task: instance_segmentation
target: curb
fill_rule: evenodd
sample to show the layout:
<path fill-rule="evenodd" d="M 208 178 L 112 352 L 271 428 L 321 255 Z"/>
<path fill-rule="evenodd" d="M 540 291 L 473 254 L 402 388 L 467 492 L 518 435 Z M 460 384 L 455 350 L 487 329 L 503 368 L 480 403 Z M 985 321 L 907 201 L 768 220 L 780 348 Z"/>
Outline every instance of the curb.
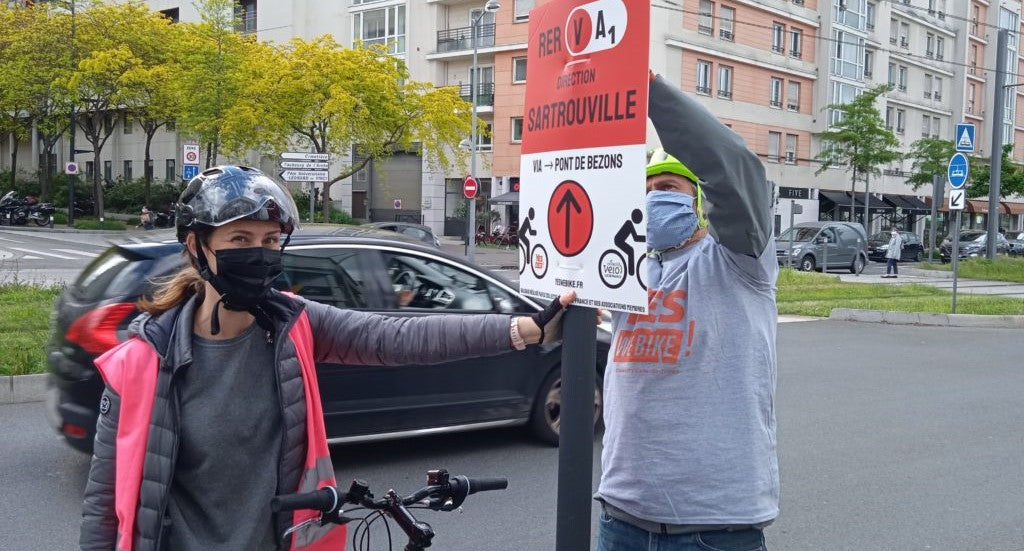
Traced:
<path fill-rule="evenodd" d="M 1005 328 L 1024 329 L 1024 315 L 985 315 L 963 314 L 949 314 L 922 312 L 909 312 L 834 308 L 828 318 L 833 320 L 904 325 L 955 327 L 997 328 Z"/>
<path fill-rule="evenodd" d="M 940 279 L 952 279 L 953 275 L 951 271 L 947 272 L 948 271 L 927 270 L 916 268 L 900 268 L 908 275 L 919 276 Z M 969 279 L 961 276 L 959 279 Z"/>
<path fill-rule="evenodd" d="M 31 375 L 5 376 L 0 379 L 0 405 L 35 402 L 44 400 L 47 392 L 49 374 L 33 374 Z"/>

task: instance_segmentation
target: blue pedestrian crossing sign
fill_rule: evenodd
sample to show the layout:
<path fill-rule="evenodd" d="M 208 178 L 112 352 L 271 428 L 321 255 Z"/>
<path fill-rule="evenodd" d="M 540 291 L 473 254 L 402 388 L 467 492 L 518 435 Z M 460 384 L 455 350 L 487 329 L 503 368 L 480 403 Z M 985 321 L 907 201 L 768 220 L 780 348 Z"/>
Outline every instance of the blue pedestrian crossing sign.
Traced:
<path fill-rule="evenodd" d="M 199 165 L 183 165 L 183 171 L 182 176 L 184 180 L 188 181 L 197 176 L 199 172 Z"/>
<path fill-rule="evenodd" d="M 975 125 L 972 123 L 961 123 L 956 125 L 955 140 L 956 151 L 963 152 L 974 152 L 975 148 Z"/>
<path fill-rule="evenodd" d="M 969 169 L 969 165 L 967 157 L 962 153 L 956 153 L 949 161 L 947 173 L 950 184 L 953 189 L 959 189 L 963 187 L 967 180 Z"/>

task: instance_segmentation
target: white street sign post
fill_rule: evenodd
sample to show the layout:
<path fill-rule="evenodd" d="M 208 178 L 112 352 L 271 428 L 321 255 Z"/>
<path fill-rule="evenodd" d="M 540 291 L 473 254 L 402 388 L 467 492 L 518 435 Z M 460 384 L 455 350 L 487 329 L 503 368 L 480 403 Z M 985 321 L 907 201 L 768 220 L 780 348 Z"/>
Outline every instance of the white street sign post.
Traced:
<path fill-rule="evenodd" d="M 949 210 L 953 210 L 960 211 L 964 210 L 966 201 L 966 191 L 963 189 L 953 189 L 950 191 L 949 202 Z"/>
<path fill-rule="evenodd" d="M 200 153 L 200 144 L 183 144 L 182 156 L 182 165 L 199 165 Z"/>
<path fill-rule="evenodd" d="M 951 212 L 955 211 L 954 223 L 953 244 L 951 253 L 952 259 L 953 282 L 952 295 L 952 313 L 956 314 L 957 298 L 958 276 L 959 242 L 961 217 L 966 201 L 966 192 L 965 187 L 969 174 L 969 163 L 967 158 L 962 152 L 958 152 L 950 159 L 947 171 L 947 175 L 951 188 L 949 203 L 949 208 Z M 973 125 L 970 129 L 973 135 Z"/>
<path fill-rule="evenodd" d="M 286 169 L 317 170 L 329 170 L 329 162 L 307 161 L 282 161 L 279 163 L 281 168 Z"/>
<path fill-rule="evenodd" d="M 292 152 L 281 152 L 281 158 L 288 160 L 311 161 L 329 161 L 329 153 Z"/>
<path fill-rule="evenodd" d="M 280 177 L 286 181 L 293 182 L 324 182 L 328 180 L 328 171 L 301 170 L 286 170 L 281 172 Z"/>

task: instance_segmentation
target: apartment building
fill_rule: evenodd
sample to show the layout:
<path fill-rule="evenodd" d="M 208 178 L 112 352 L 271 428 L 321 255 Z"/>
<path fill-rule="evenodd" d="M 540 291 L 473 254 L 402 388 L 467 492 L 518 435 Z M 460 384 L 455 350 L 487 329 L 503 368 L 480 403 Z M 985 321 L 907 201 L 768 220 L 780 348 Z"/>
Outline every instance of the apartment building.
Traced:
<path fill-rule="evenodd" d="M 1024 67 L 1016 36 L 1021 30 L 1021 0 L 652 0 L 650 67 L 679 85 L 736 131 L 764 162 L 769 179 L 777 185 L 776 229 L 788 226 L 792 204 L 803 208 L 794 221 L 852 218 L 863 221 L 864 202 L 871 205 L 869 232 L 893 225 L 922 231 L 929 189 L 912 190 L 905 182 L 912 162 L 895 163 L 869 181 L 871 196 L 865 196 L 863 179 L 850 196 L 850 173 L 836 168 L 816 174 L 821 143 L 815 136 L 839 119 L 827 105 L 846 102 L 878 83 L 892 83 L 894 90 L 879 100 L 878 107 L 906 150 L 921 136 L 951 138 L 956 123 L 966 121 L 977 124 L 978 153 L 989 155 L 996 29 L 1012 28 L 1007 84 L 1014 84 Z M 491 131 L 479 138 L 477 170 L 481 198 L 500 214 L 500 224 L 513 224 L 518 218 L 519 162 L 527 65 L 526 59 L 529 10 L 547 0 L 504 0 L 498 13 L 483 12 L 484 0 L 345 0 L 341 2 L 245 0 L 241 3 L 242 31 L 276 42 L 331 33 L 340 44 L 381 43 L 408 64 L 411 78 L 456 87 L 468 101 L 475 85 L 477 114 Z M 332 199 L 359 219 L 416 219 L 449 236 L 463 233 L 464 223 L 458 216 L 465 201 L 462 195 L 465 166 L 432 171 L 416 151 L 407 151 L 332 186 Z M 101 167 L 84 166 L 111 179 L 141 176 L 142 141 L 129 120 L 111 120 L 119 127 L 105 150 Z M 1003 125 L 1005 142 L 1014 144 L 1013 159 L 1024 163 L 1024 87 L 1008 88 Z M 156 178 L 178 179 L 182 138 L 172 129 L 160 132 L 154 142 Z M 199 17 L 192 3 L 179 0 L 149 0 L 147 4 L 177 20 L 194 21 Z M 1006 228 L 1024 228 L 1024 200 L 1002 202 Z M 984 225 L 984 202 L 971 201 L 966 224 Z M 472 21 L 479 21 L 477 69 L 472 69 Z M 278 160 L 254 157 L 247 161 L 274 172 Z M 0 143 L 0 164 L 9 158 L 9 144 Z M 37 159 L 35 147 L 26 144 L 23 158 Z M 649 140 L 657 138 L 649 126 Z"/>

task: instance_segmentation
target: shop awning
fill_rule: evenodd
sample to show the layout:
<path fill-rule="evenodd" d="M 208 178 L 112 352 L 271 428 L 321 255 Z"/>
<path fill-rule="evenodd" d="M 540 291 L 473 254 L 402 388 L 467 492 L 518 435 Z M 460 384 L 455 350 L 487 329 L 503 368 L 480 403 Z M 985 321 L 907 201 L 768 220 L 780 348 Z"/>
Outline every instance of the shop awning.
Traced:
<path fill-rule="evenodd" d="M 872 194 L 869 201 L 869 211 L 876 212 L 893 211 L 895 207 L 891 204 L 879 198 Z M 858 205 L 863 206 L 865 203 L 865 195 L 861 192 L 857 192 L 856 197 Z"/>
<path fill-rule="evenodd" d="M 851 200 L 849 195 L 845 192 L 826 190 L 819 190 L 819 198 L 823 198 L 834 203 L 838 206 L 843 207 L 849 207 Z M 862 207 L 863 203 L 859 201 L 855 201 L 855 205 Z"/>
<path fill-rule="evenodd" d="M 492 205 L 510 205 L 517 206 L 519 203 L 519 191 L 512 191 L 490 198 L 488 202 Z"/>
<path fill-rule="evenodd" d="M 1024 215 L 1024 203 L 1018 202 L 1003 201 L 1002 203 L 1009 214 L 1016 215 Z"/>
<path fill-rule="evenodd" d="M 887 202 L 904 212 L 930 212 L 930 207 L 915 196 L 891 194 L 885 194 L 883 198 Z"/>

